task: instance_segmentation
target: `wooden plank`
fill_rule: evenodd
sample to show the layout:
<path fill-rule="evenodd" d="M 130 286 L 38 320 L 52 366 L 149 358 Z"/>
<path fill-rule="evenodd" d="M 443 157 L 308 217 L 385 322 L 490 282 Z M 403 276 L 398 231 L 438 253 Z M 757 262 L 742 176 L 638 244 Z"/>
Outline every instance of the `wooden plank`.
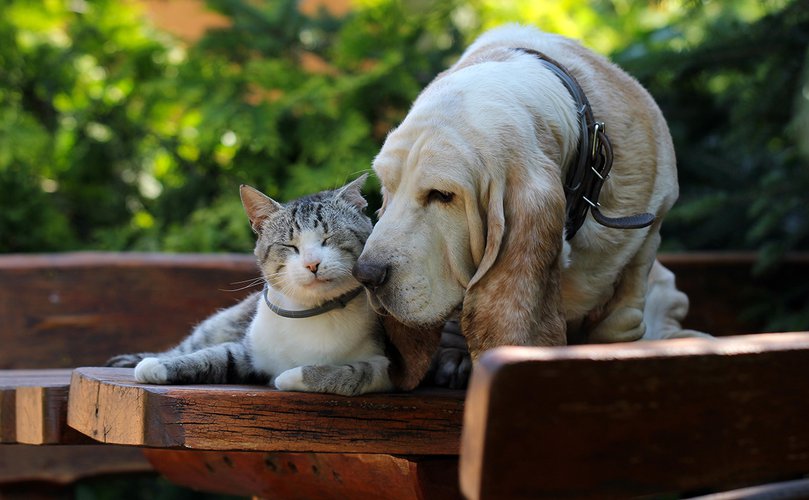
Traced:
<path fill-rule="evenodd" d="M 247 255 L 190 255 L 115 253 L 70 253 L 38 255 L 8 255 L 0 257 L 0 338 L 4 344 L 13 348 L 0 349 L 0 369 L 21 368 L 66 368 L 84 365 L 100 365 L 113 355 L 130 352 L 163 350 L 176 343 L 191 331 L 192 326 L 220 308 L 234 304 L 253 290 L 228 291 L 245 287 L 240 281 L 258 277 L 254 257 Z"/>
<path fill-rule="evenodd" d="M 502 348 L 485 353 L 473 373 L 465 416 L 461 462 L 462 491 L 470 498 L 514 498 L 613 497 L 684 491 L 712 486 L 726 488 L 796 477 L 809 472 L 809 376 L 809 332 L 731 337 L 715 340 L 687 339 L 642 343 L 554 348 Z"/>
<path fill-rule="evenodd" d="M 199 490 L 232 495 L 291 500 L 360 498 L 386 500 L 435 499 L 448 500 L 461 498 L 457 478 L 457 457 L 398 457 L 380 454 L 223 452 L 145 449 L 144 452 L 157 471 L 174 483 Z"/>
<path fill-rule="evenodd" d="M 142 473 L 154 470 L 139 448 L 104 445 L 64 446 L 33 446 L 17 444 L 5 444 L 0 447 L 0 484 L 27 483 L 38 481 L 61 484 L 69 484 L 79 479 L 105 474 L 134 473 Z"/>
<path fill-rule="evenodd" d="M 0 387 L 0 444 L 7 443 L 16 443 L 16 389 L 10 388 Z"/>
<path fill-rule="evenodd" d="M 284 392 L 261 386 L 164 386 L 142 385 L 134 382 L 132 369 L 80 368 L 73 372 L 68 411 L 68 425 L 101 442 L 132 445 L 209 450 L 316 452 L 451 455 L 458 453 L 464 398 L 464 391 L 424 389 L 411 393 L 372 394 L 354 398 L 322 394 Z"/>
<path fill-rule="evenodd" d="M 73 444 L 86 444 L 94 442 L 86 436 L 69 427 L 66 422 L 69 385 L 69 381 L 66 385 L 49 387 L 36 386 L 18 388 L 16 398 L 16 439 L 18 443 L 35 445 L 52 444 L 68 445 Z"/>
<path fill-rule="evenodd" d="M 59 443 L 67 444 L 72 443 L 89 442 L 84 437 L 66 426 L 67 392 L 70 384 L 71 370 L 55 369 L 53 370 L 0 370 L 0 443 L 54 444 Z"/>
<path fill-rule="evenodd" d="M 0 340 L 12 348 L 0 350 L 0 369 L 19 368 L 52 368 L 99 365 L 113 355 L 127 352 L 163 350 L 183 338 L 194 325 L 218 309 L 235 303 L 252 290 L 230 291 L 244 286 L 243 280 L 258 277 L 253 257 L 248 255 L 220 255 L 140 253 L 88 253 L 0 256 Z M 687 327 L 722 335 L 763 331 L 763 322 L 746 319 L 741 316 L 762 295 L 787 285 L 809 281 L 809 254 L 790 255 L 776 272 L 754 277 L 752 270 L 756 260 L 755 253 L 663 254 L 660 259 L 676 273 L 678 285 L 691 297 L 691 312 L 686 321 Z"/>
<path fill-rule="evenodd" d="M 761 297 L 770 297 L 775 293 L 788 289 L 796 289 L 809 283 L 809 252 L 787 254 L 780 265 L 767 272 L 756 274 L 754 270 L 758 257 L 753 252 L 690 252 L 661 254 L 658 259 L 675 274 L 677 287 L 689 296 L 690 304 L 689 312 L 683 326 L 721 336 L 766 332 L 768 318 L 764 313 L 755 318 L 749 317 L 749 311 L 759 304 Z"/>

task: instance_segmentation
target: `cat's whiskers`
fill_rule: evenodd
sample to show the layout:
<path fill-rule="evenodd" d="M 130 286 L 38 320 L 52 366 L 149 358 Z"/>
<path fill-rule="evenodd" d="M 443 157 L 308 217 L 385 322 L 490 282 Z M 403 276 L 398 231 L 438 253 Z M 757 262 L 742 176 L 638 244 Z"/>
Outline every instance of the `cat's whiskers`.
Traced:
<path fill-rule="evenodd" d="M 279 272 L 273 273 L 267 275 L 263 278 L 261 279 L 264 279 L 272 284 L 273 280 L 275 280 L 278 278 L 282 277 L 284 274 L 283 270 Z"/>
<path fill-rule="evenodd" d="M 293 292 L 295 288 L 294 284 L 286 282 L 287 283 L 282 283 L 278 284 L 272 283 L 273 289 L 283 296 L 289 298 L 294 296 Z"/>
<path fill-rule="evenodd" d="M 236 281 L 230 283 L 228 284 L 234 285 L 246 283 L 250 282 L 254 282 L 257 280 L 262 280 L 264 276 L 257 276 L 259 277 L 255 277 L 244 280 Z"/>
<path fill-rule="evenodd" d="M 332 264 L 330 269 L 337 273 L 333 279 L 346 277 L 352 274 L 353 264 L 351 266 L 338 262 Z"/>
<path fill-rule="evenodd" d="M 232 289 L 220 289 L 220 291 L 229 292 L 237 292 L 251 288 L 260 285 L 264 283 L 264 278 L 260 276 L 259 277 L 253 278 L 246 280 L 238 281 L 230 283 L 230 285 L 235 285 L 244 284 L 244 286 Z"/>

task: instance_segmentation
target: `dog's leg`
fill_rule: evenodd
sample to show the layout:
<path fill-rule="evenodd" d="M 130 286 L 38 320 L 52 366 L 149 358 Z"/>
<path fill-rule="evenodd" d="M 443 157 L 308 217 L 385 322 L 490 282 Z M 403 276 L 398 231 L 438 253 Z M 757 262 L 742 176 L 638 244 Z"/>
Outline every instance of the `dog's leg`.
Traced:
<path fill-rule="evenodd" d="M 599 343 L 625 342 L 638 340 L 644 336 L 646 329 L 644 315 L 648 278 L 660 242 L 659 221 L 650 228 L 650 232 L 638 251 L 624 269 L 623 273 L 615 288 L 613 298 L 605 306 L 602 318 L 589 333 L 589 341 Z"/>
<path fill-rule="evenodd" d="M 646 325 L 646 332 L 642 340 L 652 340 L 672 338 L 695 337 L 714 338 L 708 334 L 688 329 L 683 329 L 681 324 L 687 314 L 689 307 L 689 300 L 685 293 L 677 289 L 674 274 L 662 265 L 659 261 L 655 261 L 649 275 L 648 284 L 648 290 L 644 314 L 644 321 Z"/>

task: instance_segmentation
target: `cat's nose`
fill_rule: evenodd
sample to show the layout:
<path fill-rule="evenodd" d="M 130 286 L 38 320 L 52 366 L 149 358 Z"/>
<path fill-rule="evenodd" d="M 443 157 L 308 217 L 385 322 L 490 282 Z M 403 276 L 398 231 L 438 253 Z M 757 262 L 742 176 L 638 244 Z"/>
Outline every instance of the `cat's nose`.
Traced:
<path fill-rule="evenodd" d="M 387 280 L 389 273 L 389 266 L 384 264 L 375 263 L 362 260 L 358 260 L 353 268 L 352 274 L 357 280 L 367 288 L 373 291 L 384 284 Z"/>
<path fill-rule="evenodd" d="M 312 272 L 313 273 L 317 273 L 320 261 L 311 261 L 304 264 L 306 268 Z"/>

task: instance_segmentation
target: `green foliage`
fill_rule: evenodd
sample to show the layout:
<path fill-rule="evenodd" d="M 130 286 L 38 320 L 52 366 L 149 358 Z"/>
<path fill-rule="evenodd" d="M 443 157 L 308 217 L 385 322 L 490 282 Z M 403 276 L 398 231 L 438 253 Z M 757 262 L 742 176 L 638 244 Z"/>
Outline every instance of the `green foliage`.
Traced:
<path fill-rule="evenodd" d="M 105 476 L 80 480 L 72 486 L 72 497 L 76 500 L 140 500 L 144 499 L 155 500 L 237 500 L 243 497 L 202 492 L 189 489 L 174 485 L 164 478 L 155 474 L 130 474 L 115 476 Z"/>
<path fill-rule="evenodd" d="M 0 22 L 0 110 L 0 251 L 56 250 L 84 246 L 93 241 L 97 232 L 120 224 L 128 219 L 140 198 L 135 180 L 139 171 L 137 150 L 146 125 L 141 122 L 137 107 L 147 99 L 136 83 L 159 77 L 166 67 L 156 62 L 167 49 L 151 37 L 140 18 L 129 9 L 119 9 L 114 2 L 98 2 L 84 12 L 68 11 L 64 2 L 6 2 Z"/>
<path fill-rule="evenodd" d="M 693 14 L 629 47 L 615 58 L 642 80 L 655 96 L 668 118 L 677 149 L 681 191 L 681 199 L 664 224 L 664 239 L 668 248 L 701 249 L 754 249 L 762 251 L 761 270 L 773 265 L 787 251 L 809 248 L 809 210 L 805 209 L 809 186 L 807 117 L 809 113 L 806 66 L 809 37 L 809 6 L 804 2 L 794 2 L 752 22 L 745 22 L 743 12 L 725 5 L 724 10 L 704 23 L 703 32 L 710 34 L 693 45 L 683 40 L 685 26 L 694 27 Z"/>
<path fill-rule="evenodd" d="M 209 5 L 231 19 L 233 26 L 212 31 L 190 48 L 149 28 L 130 4 L 108 0 L 80 4 L 82 11 L 71 11 L 66 3 L 8 2 L 0 27 L 3 80 L 0 84 L 0 132 L 0 192 L 16 192 L 0 200 L 0 252 L 85 248 L 202 251 L 245 251 L 252 240 L 246 220 L 238 206 L 238 185 L 247 182 L 282 200 L 337 186 L 368 168 L 388 129 L 399 122 L 419 90 L 461 50 L 462 40 L 449 17 L 456 3 L 443 1 L 438 8 L 413 9 L 397 2 L 379 2 L 339 20 L 323 15 L 311 19 L 299 13 L 295 0 L 261 3 L 230 0 L 211 1 Z M 314 70 L 301 62 L 307 58 L 321 61 Z"/>
<path fill-rule="evenodd" d="M 804 1 L 675 2 L 643 3 L 626 0 L 537 2 L 525 0 L 418 2 L 363 0 L 346 17 L 304 16 L 293 1 L 210 0 L 209 5 L 232 21 L 229 27 L 212 30 L 196 43 L 186 45 L 150 27 L 132 3 L 111 0 L 76 2 L 5 0 L 0 31 L 0 253 L 90 248 L 190 251 L 246 251 L 253 240 L 238 203 L 238 184 L 249 183 L 282 200 L 338 185 L 368 168 L 387 131 L 400 121 L 420 89 L 452 61 L 475 35 L 497 23 L 518 20 L 579 37 L 588 45 L 611 55 L 645 84 L 660 103 L 673 131 L 680 164 L 681 200 L 664 227 L 664 249 L 762 249 L 764 269 L 785 252 L 809 247 L 809 219 L 804 204 L 808 190 L 809 118 L 808 82 L 809 8 Z"/>
<path fill-rule="evenodd" d="M 788 251 L 809 250 L 809 211 L 806 206 L 809 190 L 809 127 L 809 4 L 797 0 L 784 5 L 769 3 L 766 15 L 749 20 L 749 10 L 738 8 L 738 4 L 702 4 L 678 21 L 650 33 L 615 56 L 616 60 L 639 78 L 650 89 L 668 119 L 677 151 L 681 193 L 679 202 L 669 214 L 663 228 L 664 249 L 746 249 L 760 251 L 756 273 L 769 273 Z M 760 306 L 744 313 L 748 318 L 765 319 L 774 331 L 805 329 L 809 321 L 809 287 L 799 287 L 761 293 L 753 301 Z"/>

